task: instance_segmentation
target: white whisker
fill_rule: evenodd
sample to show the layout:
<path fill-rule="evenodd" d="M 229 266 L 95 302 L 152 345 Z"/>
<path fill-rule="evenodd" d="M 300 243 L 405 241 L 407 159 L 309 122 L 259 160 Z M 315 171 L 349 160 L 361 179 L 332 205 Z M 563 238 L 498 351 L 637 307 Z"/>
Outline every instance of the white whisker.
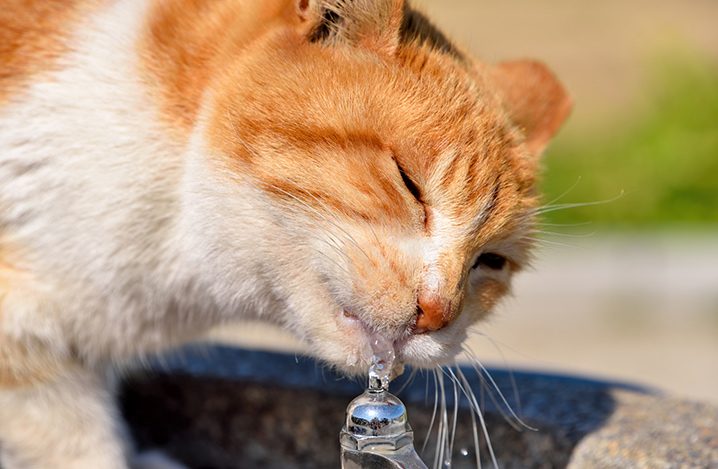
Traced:
<path fill-rule="evenodd" d="M 580 227 L 592 225 L 593 223 L 589 221 L 585 222 L 569 223 L 557 223 L 543 222 L 539 222 L 535 223 L 535 226 L 554 227 L 562 227 L 566 228 L 571 227 Z"/>
<path fill-rule="evenodd" d="M 434 384 L 434 396 L 435 394 L 434 406 L 430 423 L 421 451 L 422 455 L 424 453 L 429 440 L 431 435 L 437 412 L 438 406 L 438 400 L 439 396 L 438 391 L 438 385 L 437 370 L 433 370 Z"/>
<path fill-rule="evenodd" d="M 551 236 L 580 239 L 593 237 L 597 234 L 595 232 L 585 233 L 577 234 L 579 233 L 562 233 L 549 231 L 539 230 L 532 230 L 530 234 L 535 234 Z"/>
<path fill-rule="evenodd" d="M 419 369 L 415 368 L 414 368 L 409 376 L 399 389 L 394 393 L 397 395 L 401 394 L 401 392 L 407 388 L 413 381 L 418 373 Z"/>
<path fill-rule="evenodd" d="M 454 451 L 453 453 L 458 417 L 459 403 L 458 380 L 452 376 L 453 387 L 454 395 L 454 406 L 453 417 L 452 430 L 450 434 L 450 440 L 448 453 L 449 467 L 453 458 Z"/>
<path fill-rule="evenodd" d="M 512 352 L 522 356 L 524 358 L 530 358 L 515 348 L 505 343 L 506 342 L 499 341 L 489 336 L 485 333 L 475 329 L 471 329 L 467 331 L 469 335 L 476 335 L 486 339 L 492 344 L 497 351 L 501 354 L 504 359 L 504 363 L 508 364 L 508 363 L 503 355 L 503 352 L 499 346 L 509 349 Z M 466 351 L 465 344 L 462 350 Z M 474 353 L 473 350 L 469 349 L 470 350 Z"/>
<path fill-rule="evenodd" d="M 550 205 L 548 206 L 555 204 L 561 200 L 561 199 L 567 195 L 576 188 L 581 181 L 582 180 L 582 176 L 578 176 L 575 182 L 566 190 L 557 197 L 553 199 L 545 205 Z"/>
<path fill-rule="evenodd" d="M 473 361 L 472 365 L 481 379 L 482 371 L 486 376 L 493 387 L 496 391 L 500 399 L 517 422 L 528 430 L 537 431 L 537 429 L 526 424 L 515 412 L 503 393 L 498 386 L 493 377 L 473 352 L 468 349 L 464 348 L 465 352 L 470 355 L 470 356 Z M 480 367 L 480 371 L 476 366 Z"/>
<path fill-rule="evenodd" d="M 476 400 L 475 395 L 470 390 L 470 386 L 466 378 L 460 368 L 458 368 L 459 374 L 459 379 L 465 384 L 461 388 L 464 393 L 469 400 L 470 405 L 473 409 L 475 414 L 479 417 L 479 421 L 483 432 L 494 468 L 498 469 L 498 464 L 490 439 L 481 408 Z"/>
<path fill-rule="evenodd" d="M 446 396 L 443 371 L 442 367 L 438 367 L 437 377 L 441 396 L 441 412 L 437 437 L 437 449 L 435 453 L 434 464 L 434 468 L 439 469 L 443 464 L 446 447 L 448 424 Z"/>
<path fill-rule="evenodd" d="M 574 249 L 576 248 L 580 248 L 580 246 L 573 244 L 564 243 L 552 240 L 548 240 L 543 238 L 537 238 L 529 236 L 524 236 L 519 239 L 526 240 L 538 243 L 538 244 L 549 245 L 565 247 Z"/>
<path fill-rule="evenodd" d="M 468 331 L 470 332 L 479 335 L 488 340 L 499 354 L 502 360 L 504 367 L 507 371 L 512 385 L 512 389 L 518 412 L 521 413 L 521 400 L 514 374 L 512 369 L 509 365 L 505 355 L 496 340 L 486 334 L 476 330 Z M 467 346 L 465 344 L 462 348 L 469 357 L 476 356 L 476 353 Z M 511 349 L 508 345 L 502 344 L 504 346 Z M 519 353 L 514 350 L 515 353 Z"/>
<path fill-rule="evenodd" d="M 476 467 L 479 469 L 482 467 L 480 455 L 481 455 L 479 442 L 478 431 L 475 414 L 472 410 L 470 413 L 472 422 L 472 434 L 474 443 L 476 462 Z"/>
<path fill-rule="evenodd" d="M 611 198 L 597 201 L 590 202 L 574 203 L 569 203 L 550 205 L 545 205 L 536 209 L 531 212 L 534 214 L 542 214 L 567 209 L 577 208 L 589 206 L 595 206 L 602 205 L 614 202 L 618 200 L 624 196 L 624 191 L 621 191 L 618 195 Z"/>
<path fill-rule="evenodd" d="M 309 204 L 295 195 L 275 185 L 268 183 L 264 183 L 264 185 L 283 194 L 310 211 L 316 215 L 322 220 L 325 221 L 343 233 L 350 242 L 371 262 L 371 260 L 368 255 L 351 235 L 334 220 L 329 219 L 328 214 L 332 214 L 331 210 L 326 210 L 322 212 Z M 322 206 L 326 208 L 326 205 L 321 202 L 311 194 L 307 194 Z M 330 233 L 333 239 L 336 239 L 335 233 Z"/>
<path fill-rule="evenodd" d="M 371 263 L 371 259 L 368 255 L 351 234 L 342 228 L 342 227 L 335 223 L 336 227 L 343 232 L 352 243 L 366 258 Z M 311 197 L 314 200 L 321 206 L 325 208 L 327 213 L 333 214 L 332 210 L 327 209 L 326 204 L 321 201 L 313 194 L 307 191 L 307 195 Z M 337 218 L 335 214 L 334 216 L 335 220 Z"/>

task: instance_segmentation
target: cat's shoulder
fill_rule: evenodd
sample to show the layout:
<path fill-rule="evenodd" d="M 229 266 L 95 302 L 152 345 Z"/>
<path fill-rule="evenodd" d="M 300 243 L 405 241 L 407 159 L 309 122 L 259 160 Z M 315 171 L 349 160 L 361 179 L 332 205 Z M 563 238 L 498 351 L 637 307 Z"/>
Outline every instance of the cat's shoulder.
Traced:
<path fill-rule="evenodd" d="M 0 102 L 4 101 L 13 93 L 22 88 L 33 76 L 52 69 L 55 65 L 56 59 L 68 50 L 67 38 L 71 33 L 75 24 L 89 12 L 98 7 L 100 0 L 5 0 L 0 7 Z"/>

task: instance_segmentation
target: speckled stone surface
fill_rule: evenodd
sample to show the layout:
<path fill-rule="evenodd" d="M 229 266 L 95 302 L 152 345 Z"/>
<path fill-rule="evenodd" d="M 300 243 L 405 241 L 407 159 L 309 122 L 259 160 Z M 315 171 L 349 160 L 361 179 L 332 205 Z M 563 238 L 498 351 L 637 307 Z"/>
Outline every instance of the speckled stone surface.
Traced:
<path fill-rule="evenodd" d="M 157 371 L 136 376 L 125 384 L 122 396 L 123 411 L 141 448 L 161 448 L 194 469 L 217 468 L 339 468 L 338 436 L 346 406 L 362 389 L 361 384 L 336 376 L 309 359 L 280 354 L 214 347 L 184 352 L 181 358 L 165 359 Z M 505 468 L 674 468 L 718 468 L 718 410 L 708 405 L 670 399 L 634 386 L 566 376 L 491 370 L 495 383 L 530 430 L 515 423 L 499 395 L 490 393 L 491 383 L 470 368 L 462 369 L 484 411 L 485 422 L 499 466 Z M 432 374 L 418 375 L 399 395 L 408 407 L 410 421 L 416 432 L 417 448 L 421 448 L 432 419 L 434 404 L 434 379 Z M 452 465 L 456 469 L 476 467 L 474 428 L 467 399 L 459 399 Z M 436 419 L 422 458 L 431 466 L 434 462 L 437 434 Z M 490 451 L 478 425 L 479 452 L 483 467 L 491 467 Z M 454 388 L 446 377 L 447 419 L 452 426 Z M 394 392 L 403 386 L 401 382 L 392 384 Z"/>
<path fill-rule="evenodd" d="M 639 468 L 643 469 L 704 468 L 718 468 L 718 408 L 689 401 L 617 391 L 613 393 L 618 406 L 601 428 L 585 436 L 575 449 L 569 464 L 569 468 Z"/>

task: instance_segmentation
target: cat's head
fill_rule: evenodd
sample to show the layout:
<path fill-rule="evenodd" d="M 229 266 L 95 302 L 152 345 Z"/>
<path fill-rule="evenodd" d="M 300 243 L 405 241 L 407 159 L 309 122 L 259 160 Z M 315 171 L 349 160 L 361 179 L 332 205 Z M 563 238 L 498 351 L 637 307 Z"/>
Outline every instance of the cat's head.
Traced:
<path fill-rule="evenodd" d="M 252 270 L 258 278 L 257 292 L 269 284 L 276 311 L 266 313 L 301 336 L 318 356 L 349 371 L 365 370 L 370 334 L 379 333 L 395 343 L 398 355 L 404 362 L 429 367 L 455 356 L 470 326 L 483 317 L 508 292 L 512 275 L 526 264 L 530 250 L 533 213 L 537 203 L 535 183 L 539 155 L 570 111 L 570 101 L 555 77 L 542 65 L 528 60 L 489 66 L 465 57 L 400 0 L 295 0 L 279 22 L 229 64 L 213 91 L 203 135 L 209 154 L 202 191 L 216 192 L 210 217 L 221 229 L 201 228 L 214 234 L 207 248 L 228 260 L 239 251 L 240 275 Z M 230 287 L 237 264 L 230 261 L 218 277 Z"/>

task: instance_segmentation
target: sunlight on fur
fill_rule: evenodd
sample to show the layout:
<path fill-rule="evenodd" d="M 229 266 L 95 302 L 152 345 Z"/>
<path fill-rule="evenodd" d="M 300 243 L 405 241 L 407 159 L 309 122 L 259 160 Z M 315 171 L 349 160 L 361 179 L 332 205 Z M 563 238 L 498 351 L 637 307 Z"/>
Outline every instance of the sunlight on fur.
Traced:
<path fill-rule="evenodd" d="M 365 373 L 370 335 L 379 334 L 394 345 L 399 361 L 435 370 L 439 394 L 447 393 L 444 377 L 475 402 L 460 373 L 439 366 L 453 363 L 470 326 L 485 316 L 510 289 L 511 276 L 529 262 L 534 216 L 541 212 L 535 187 L 539 156 L 568 114 L 572 104 L 558 81 L 543 64 L 526 60 L 490 65 L 469 57 L 402 0 L 222 0 L 210 3 L 187 0 L 52 0 L 10 1 L 0 14 L 0 43 L 21 46 L 0 49 L 0 104 L 0 358 L 0 457 L 3 467 L 126 468 L 135 459 L 113 399 L 112 370 L 189 341 L 216 325 L 251 319 L 278 325 L 305 341 L 313 353 L 347 373 Z M 449 430 L 446 409 L 439 414 L 439 448 L 446 453 Z M 158 458 L 145 457 L 131 467 L 157 467 Z M 478 407 L 474 407 L 483 435 L 488 435 Z"/>

